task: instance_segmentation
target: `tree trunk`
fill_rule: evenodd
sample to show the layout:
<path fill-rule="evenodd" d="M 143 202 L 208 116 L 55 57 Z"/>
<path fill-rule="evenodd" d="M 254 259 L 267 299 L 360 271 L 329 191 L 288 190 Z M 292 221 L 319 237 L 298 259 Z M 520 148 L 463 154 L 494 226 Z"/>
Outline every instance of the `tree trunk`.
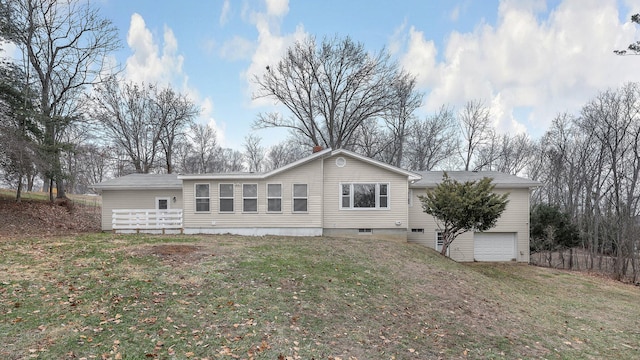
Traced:
<path fill-rule="evenodd" d="M 19 179 L 16 192 L 16 202 L 21 202 L 22 183 L 22 179 L 23 179 L 22 173 L 19 174 Z"/>

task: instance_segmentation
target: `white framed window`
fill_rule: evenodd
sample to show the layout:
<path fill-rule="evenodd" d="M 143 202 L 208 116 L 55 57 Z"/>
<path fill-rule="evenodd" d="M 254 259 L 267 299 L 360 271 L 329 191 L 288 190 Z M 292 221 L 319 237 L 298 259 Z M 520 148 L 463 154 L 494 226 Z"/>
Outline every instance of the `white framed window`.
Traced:
<path fill-rule="evenodd" d="M 210 199 L 209 184 L 203 184 L 195 184 L 195 212 L 210 212 Z"/>
<path fill-rule="evenodd" d="M 242 212 L 258 212 L 257 206 L 258 198 L 258 184 L 242 184 L 243 207 Z"/>
<path fill-rule="evenodd" d="M 308 184 L 293 184 L 293 212 L 302 213 L 308 211 Z"/>
<path fill-rule="evenodd" d="M 440 252 L 442 249 L 444 243 L 443 232 L 439 231 L 436 231 L 435 242 L 435 249 Z"/>
<path fill-rule="evenodd" d="M 389 183 L 341 183 L 341 190 L 340 209 L 389 209 Z"/>
<path fill-rule="evenodd" d="M 225 184 L 221 183 L 219 186 L 219 212 L 234 212 L 234 184 L 230 183 Z"/>
<path fill-rule="evenodd" d="M 282 184 L 267 184 L 267 212 L 282 212 Z"/>
<path fill-rule="evenodd" d="M 166 197 L 156 197 L 155 200 L 156 206 L 156 210 L 168 210 L 170 207 L 170 198 Z"/>

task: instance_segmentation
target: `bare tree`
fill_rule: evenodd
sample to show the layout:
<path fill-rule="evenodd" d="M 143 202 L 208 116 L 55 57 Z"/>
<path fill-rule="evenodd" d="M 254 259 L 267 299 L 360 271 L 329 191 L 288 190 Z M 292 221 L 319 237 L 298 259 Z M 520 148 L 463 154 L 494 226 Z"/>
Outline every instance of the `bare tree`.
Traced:
<path fill-rule="evenodd" d="M 176 92 L 168 87 L 154 93 L 152 98 L 153 108 L 153 118 L 157 121 L 160 132 L 158 139 L 161 145 L 163 154 L 166 172 L 173 173 L 173 160 L 174 148 L 178 142 L 186 135 L 185 130 L 192 124 L 195 117 L 201 112 L 194 103 L 184 95 Z"/>
<path fill-rule="evenodd" d="M 116 80 L 111 80 L 97 86 L 95 94 L 91 100 L 91 109 L 92 115 L 102 126 L 108 138 L 116 145 L 124 150 L 135 169 L 139 173 L 148 173 L 158 165 L 159 159 L 163 162 L 167 173 L 173 172 L 173 155 L 179 140 L 186 135 L 186 128 L 192 123 L 193 119 L 199 112 L 196 106 L 185 96 L 176 92 L 170 88 L 159 89 L 154 85 L 139 85 L 131 82 L 120 85 Z"/>
<path fill-rule="evenodd" d="M 458 138 L 456 134 L 457 126 L 451 109 L 443 106 L 437 112 L 423 120 L 416 120 L 411 123 L 406 147 L 405 158 L 406 165 L 409 169 L 417 171 L 428 171 L 433 169 L 439 165 L 444 161 L 453 157 L 458 147 Z"/>
<path fill-rule="evenodd" d="M 318 47 L 315 38 L 309 38 L 292 46 L 280 62 L 275 66 L 267 66 L 266 72 L 260 77 L 256 76 L 254 80 L 259 89 L 253 98 L 268 98 L 276 100 L 291 112 L 291 117 L 285 118 L 277 113 L 261 114 L 253 126 L 258 128 L 285 127 L 309 139 L 313 144 L 331 148 L 349 147 L 357 130 L 365 120 L 381 116 L 396 99 L 392 84 L 400 78 L 397 63 L 391 62 L 388 54 L 383 51 L 374 55 L 366 52 L 363 44 L 355 42 L 348 37 L 343 39 L 324 39 Z"/>
<path fill-rule="evenodd" d="M 487 143 L 491 139 L 493 131 L 491 124 L 490 114 L 489 110 L 481 100 L 474 100 L 466 103 L 464 108 L 460 111 L 459 116 L 460 128 L 463 140 L 461 146 L 460 152 L 463 162 L 465 171 L 469 171 L 474 158 L 481 147 Z"/>
<path fill-rule="evenodd" d="M 390 147 L 394 143 L 393 136 L 382 129 L 379 125 L 377 119 L 369 119 L 364 121 L 357 130 L 353 138 L 353 144 L 350 149 L 359 154 L 385 162 L 390 162 L 389 158 L 385 157 L 385 148 Z"/>
<path fill-rule="evenodd" d="M 307 147 L 298 143 L 293 139 L 288 139 L 270 147 L 267 153 L 267 165 L 265 170 L 274 170 L 305 157 L 309 153 L 304 151 Z"/>
<path fill-rule="evenodd" d="M 263 146 L 261 146 L 261 138 L 255 135 L 251 134 L 244 138 L 244 156 L 247 162 L 248 166 L 250 172 L 258 172 L 262 171 L 263 167 L 263 161 L 265 157 L 265 150 Z"/>
<path fill-rule="evenodd" d="M 240 151 L 228 148 L 224 148 L 221 152 L 221 157 L 223 160 L 222 172 L 236 172 L 245 171 L 245 167 L 243 163 L 244 161 L 244 154 Z"/>
<path fill-rule="evenodd" d="M 554 121 L 537 146 L 537 155 L 530 172 L 532 178 L 542 181 L 546 186 L 536 191 L 535 202 L 550 204 L 569 214 L 571 221 L 578 225 L 581 235 L 581 245 L 588 256 L 585 260 L 586 268 L 605 271 L 619 279 L 630 279 L 637 280 L 640 276 L 640 263 L 637 250 L 639 243 L 637 232 L 640 213 L 640 189 L 638 180 L 640 176 L 640 88 L 637 84 L 627 84 L 620 88 L 602 92 L 583 106 L 579 117 L 561 113 Z M 573 253 L 570 253 L 569 266 L 574 266 Z"/>
<path fill-rule="evenodd" d="M 628 45 L 627 49 L 619 50 L 613 50 L 614 53 L 618 55 L 640 55 L 640 41 L 636 41 Z M 631 22 L 636 24 L 640 24 L 640 14 L 636 13 L 638 14 L 633 14 L 630 18 Z"/>
<path fill-rule="evenodd" d="M 394 101 L 392 101 L 383 116 L 386 124 L 390 132 L 392 141 L 387 148 L 388 158 L 385 162 L 401 168 L 404 155 L 404 151 L 408 127 L 415 111 L 421 105 L 423 94 L 415 90 L 416 81 L 414 76 L 404 72 L 401 72 L 391 86 Z"/>
<path fill-rule="evenodd" d="M 221 150 L 217 143 L 216 134 L 216 130 L 212 127 L 206 124 L 194 124 L 191 126 L 190 137 L 190 150 L 187 156 L 193 159 L 194 165 L 189 172 L 202 173 L 206 173 L 223 170 L 221 164 L 215 164 Z"/>
<path fill-rule="evenodd" d="M 64 176 L 60 160 L 61 146 L 58 141 L 68 126 L 78 119 L 78 100 L 85 87 L 99 82 L 101 74 L 107 72 L 105 59 L 108 54 L 120 46 L 117 35 L 117 29 L 110 21 L 101 17 L 97 9 L 88 2 L 75 1 L 25 0 L 0 1 L 0 12 L 5 15 L 2 37 L 23 49 L 29 64 L 29 71 L 35 75 L 39 96 L 39 117 L 44 129 L 44 141 L 43 148 L 47 153 L 50 166 L 47 176 L 57 184 L 57 198 L 65 198 Z"/>
<path fill-rule="evenodd" d="M 151 99 L 155 87 L 148 85 L 138 85 L 134 83 L 127 83 L 121 86 L 115 81 L 109 81 L 97 87 L 96 94 L 92 99 L 93 118 L 100 122 L 107 136 L 114 145 L 125 153 L 137 173 L 149 173 L 156 162 L 159 139 L 162 133 L 153 115 Z"/>
<path fill-rule="evenodd" d="M 492 131 L 489 139 L 479 150 L 473 166 L 474 170 L 480 170 L 497 171 L 515 175 L 524 170 L 530 157 L 532 146 L 528 136 L 524 133 L 513 136 L 506 134 L 499 135 Z"/>

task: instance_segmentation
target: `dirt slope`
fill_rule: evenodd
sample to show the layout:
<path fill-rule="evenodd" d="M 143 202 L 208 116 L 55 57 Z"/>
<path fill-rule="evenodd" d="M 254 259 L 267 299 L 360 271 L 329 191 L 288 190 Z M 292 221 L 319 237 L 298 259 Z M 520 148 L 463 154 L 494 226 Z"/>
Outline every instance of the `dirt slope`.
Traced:
<path fill-rule="evenodd" d="M 100 231 L 100 207 L 74 202 L 70 210 L 65 207 L 54 205 L 46 201 L 36 200 L 24 200 L 17 204 L 14 199 L 4 196 L 0 196 L 0 239 L 66 235 Z"/>

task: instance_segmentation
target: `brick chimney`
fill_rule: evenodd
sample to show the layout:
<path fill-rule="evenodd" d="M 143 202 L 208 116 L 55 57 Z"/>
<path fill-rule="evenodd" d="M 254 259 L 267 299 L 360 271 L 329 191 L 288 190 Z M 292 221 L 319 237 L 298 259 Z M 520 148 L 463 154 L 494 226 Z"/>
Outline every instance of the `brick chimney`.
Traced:
<path fill-rule="evenodd" d="M 320 146 L 317 145 L 313 147 L 312 153 L 316 153 L 322 151 L 324 147 Z"/>

